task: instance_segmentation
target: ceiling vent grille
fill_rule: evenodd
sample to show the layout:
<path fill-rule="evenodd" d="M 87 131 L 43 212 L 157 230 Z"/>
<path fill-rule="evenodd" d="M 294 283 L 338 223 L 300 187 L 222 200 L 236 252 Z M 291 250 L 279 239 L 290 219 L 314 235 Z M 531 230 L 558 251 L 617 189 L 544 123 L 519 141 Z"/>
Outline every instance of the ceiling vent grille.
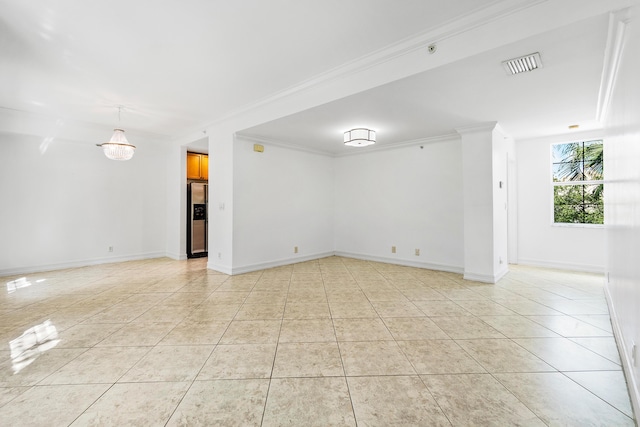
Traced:
<path fill-rule="evenodd" d="M 536 69 L 542 68 L 542 62 L 540 56 L 538 52 L 531 54 L 516 58 L 508 60 L 501 62 L 508 75 L 513 75 L 525 72 L 532 71 Z"/>

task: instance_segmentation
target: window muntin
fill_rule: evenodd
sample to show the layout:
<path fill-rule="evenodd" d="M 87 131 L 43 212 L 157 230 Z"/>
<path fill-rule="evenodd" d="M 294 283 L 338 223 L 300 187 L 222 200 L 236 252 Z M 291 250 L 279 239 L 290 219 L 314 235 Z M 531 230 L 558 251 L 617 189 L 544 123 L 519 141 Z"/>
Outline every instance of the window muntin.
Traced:
<path fill-rule="evenodd" d="M 575 142 L 552 145 L 552 172 L 554 209 L 553 213 L 554 223 L 565 224 L 604 224 L 604 196 L 603 140 L 593 140 L 591 141 Z"/>

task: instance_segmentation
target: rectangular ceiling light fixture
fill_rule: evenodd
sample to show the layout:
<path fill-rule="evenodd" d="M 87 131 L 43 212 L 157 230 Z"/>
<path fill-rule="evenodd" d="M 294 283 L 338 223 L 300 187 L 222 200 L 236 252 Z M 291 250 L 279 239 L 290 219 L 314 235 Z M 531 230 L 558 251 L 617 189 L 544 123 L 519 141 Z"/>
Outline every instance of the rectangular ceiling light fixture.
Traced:
<path fill-rule="evenodd" d="M 524 72 L 532 71 L 536 69 L 542 68 L 542 62 L 540 56 L 538 52 L 516 58 L 508 60 L 501 62 L 506 71 L 508 75 L 513 75 L 518 74 Z"/>

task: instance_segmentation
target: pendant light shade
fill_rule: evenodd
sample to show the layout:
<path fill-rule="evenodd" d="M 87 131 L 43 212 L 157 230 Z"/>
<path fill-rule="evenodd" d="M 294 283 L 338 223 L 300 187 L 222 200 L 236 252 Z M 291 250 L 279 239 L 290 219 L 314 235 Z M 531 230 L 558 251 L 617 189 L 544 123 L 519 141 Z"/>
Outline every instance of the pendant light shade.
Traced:
<path fill-rule="evenodd" d="M 102 147 L 105 155 L 108 159 L 121 161 L 130 160 L 133 156 L 136 147 L 128 142 L 123 129 L 116 128 L 109 142 L 101 144 L 96 144 L 97 146 Z M 120 123 L 120 115 L 122 106 L 118 106 L 118 120 Z"/>
<path fill-rule="evenodd" d="M 124 133 L 124 130 L 120 129 L 114 129 L 114 133 L 109 142 L 97 145 L 102 147 L 106 157 L 112 160 L 118 160 L 122 161 L 131 159 L 134 154 L 135 146 L 129 144 Z"/>

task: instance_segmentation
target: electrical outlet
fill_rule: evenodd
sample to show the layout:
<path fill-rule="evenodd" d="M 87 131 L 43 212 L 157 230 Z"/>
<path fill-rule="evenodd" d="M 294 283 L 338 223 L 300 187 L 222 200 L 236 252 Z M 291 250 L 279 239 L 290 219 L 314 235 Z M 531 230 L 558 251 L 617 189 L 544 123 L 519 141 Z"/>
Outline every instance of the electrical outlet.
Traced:
<path fill-rule="evenodd" d="M 108 252 L 113 252 L 113 246 L 109 246 L 108 248 Z"/>
<path fill-rule="evenodd" d="M 298 246 L 294 246 L 294 253 L 296 253 L 296 255 L 299 251 Z"/>
<path fill-rule="evenodd" d="M 415 256 L 420 256 L 420 249 L 417 249 L 416 247 L 415 252 Z"/>
<path fill-rule="evenodd" d="M 396 251 L 396 246 L 392 246 L 391 249 L 391 253 L 394 253 L 395 255 Z"/>
<path fill-rule="evenodd" d="M 219 251 L 218 255 L 218 259 L 221 259 L 221 254 Z"/>

